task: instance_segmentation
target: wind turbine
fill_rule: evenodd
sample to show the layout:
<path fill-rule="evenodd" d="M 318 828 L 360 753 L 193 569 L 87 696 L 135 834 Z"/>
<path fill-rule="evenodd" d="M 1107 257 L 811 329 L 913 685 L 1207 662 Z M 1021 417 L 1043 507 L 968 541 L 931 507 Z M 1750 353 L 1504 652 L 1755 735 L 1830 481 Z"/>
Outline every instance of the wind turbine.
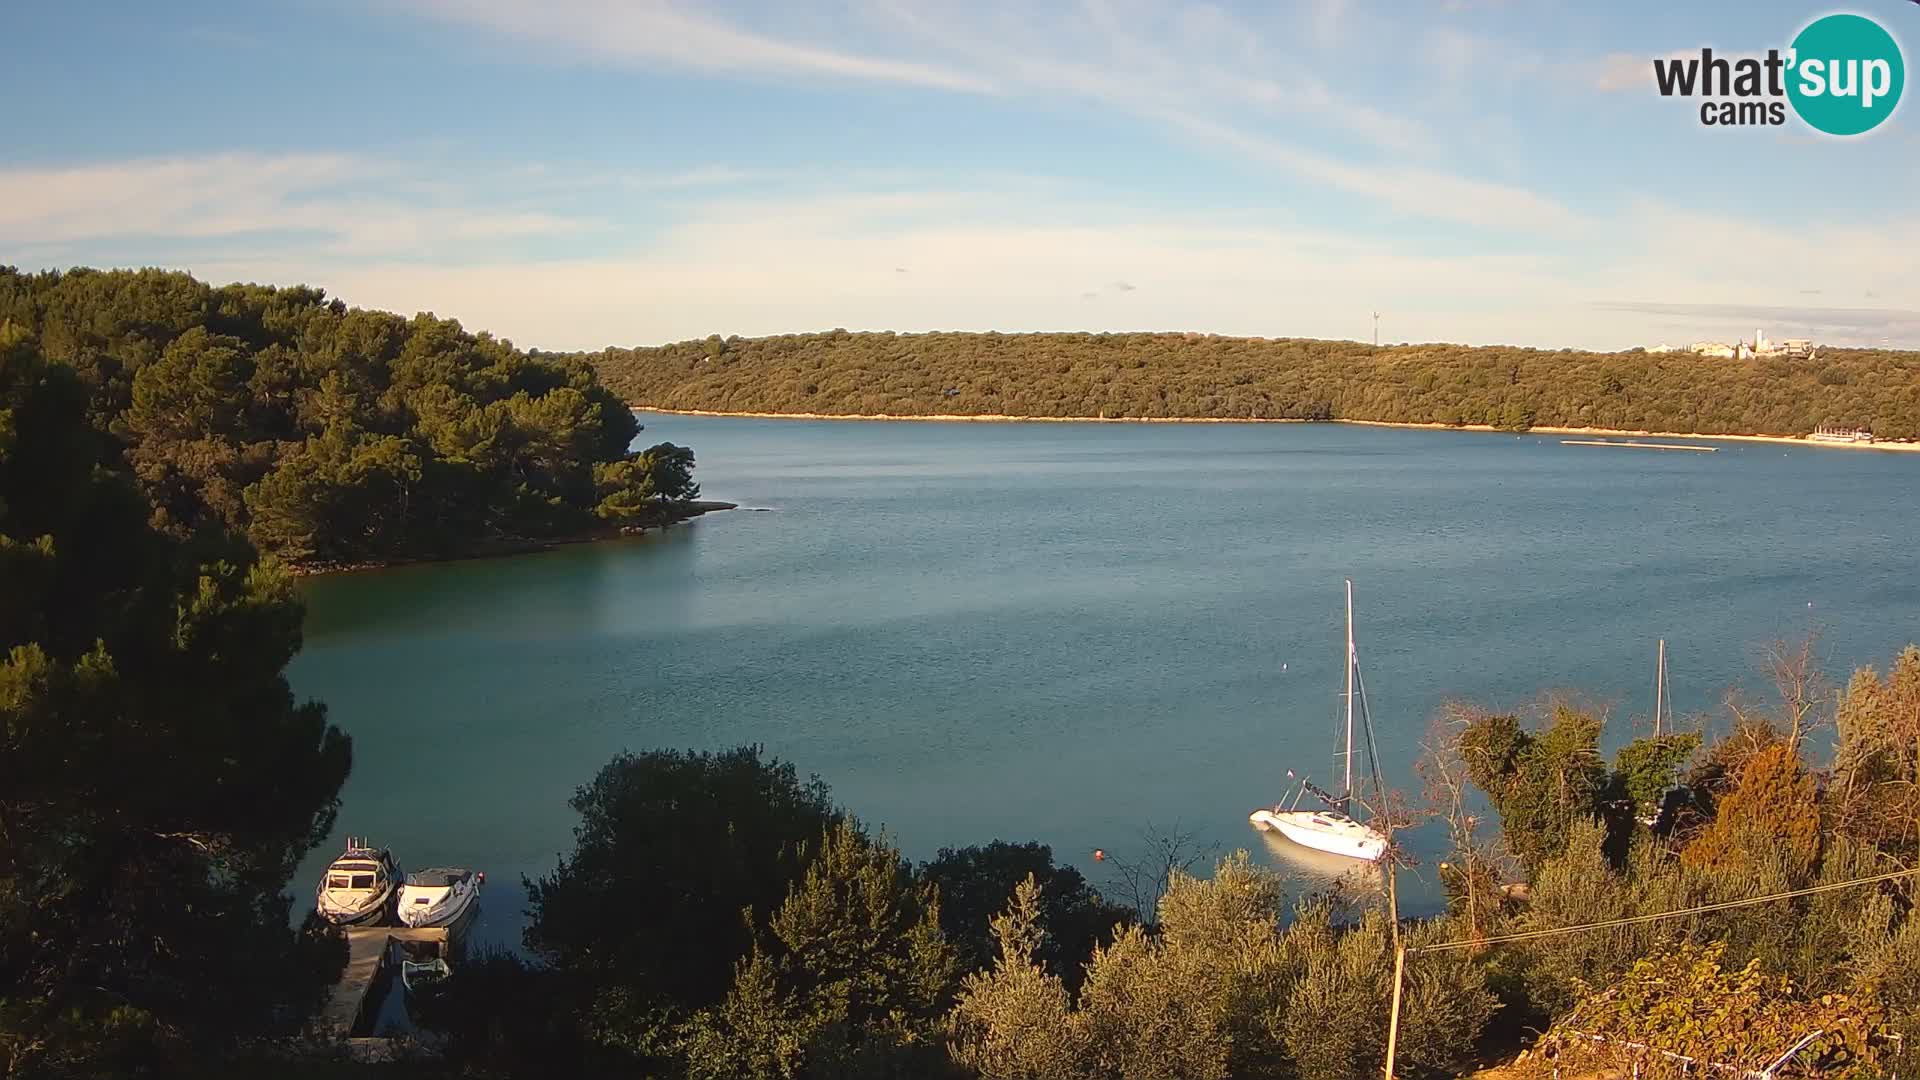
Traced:
<path fill-rule="evenodd" d="M 1373 324 L 1373 348 L 1378 349 L 1378 339 L 1379 321 L 1382 315 L 1375 310 L 1372 314 Z M 1916 3 L 1920 3 L 1920 0 L 1915 0 Z"/>

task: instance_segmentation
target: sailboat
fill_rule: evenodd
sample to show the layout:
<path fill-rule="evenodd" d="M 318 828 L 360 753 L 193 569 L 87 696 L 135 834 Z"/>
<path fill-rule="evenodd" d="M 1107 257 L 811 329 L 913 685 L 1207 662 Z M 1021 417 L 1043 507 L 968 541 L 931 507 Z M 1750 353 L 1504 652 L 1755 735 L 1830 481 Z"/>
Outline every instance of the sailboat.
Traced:
<path fill-rule="evenodd" d="M 1346 581 L 1346 661 L 1344 697 L 1345 704 L 1344 765 L 1343 787 L 1337 796 L 1303 778 L 1290 806 L 1285 801 L 1270 808 L 1260 808 L 1249 814 L 1249 821 L 1260 830 L 1274 829 L 1296 844 L 1337 855 L 1377 862 L 1387 852 L 1388 840 L 1382 832 L 1353 818 L 1349 813 L 1353 796 L 1353 770 L 1355 699 L 1360 676 L 1353 632 L 1352 582 Z M 1300 799 L 1309 792 L 1326 805 L 1320 810 L 1298 810 Z M 1363 690 L 1360 707 L 1365 708 Z"/>

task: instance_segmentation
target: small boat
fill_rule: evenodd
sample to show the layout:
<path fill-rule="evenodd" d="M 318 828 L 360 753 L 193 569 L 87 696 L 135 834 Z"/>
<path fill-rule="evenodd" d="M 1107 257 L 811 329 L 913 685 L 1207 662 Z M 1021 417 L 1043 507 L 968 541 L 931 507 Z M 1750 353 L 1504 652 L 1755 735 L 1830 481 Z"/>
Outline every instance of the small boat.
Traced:
<path fill-rule="evenodd" d="M 1384 857 L 1389 843 L 1384 833 L 1350 816 L 1353 792 L 1352 760 L 1354 749 L 1354 707 L 1359 678 L 1357 655 L 1353 635 L 1352 583 L 1346 582 L 1347 635 L 1346 642 L 1345 703 L 1344 789 L 1336 796 L 1303 779 L 1290 805 L 1286 800 L 1269 808 L 1255 809 L 1248 819 L 1258 830 L 1274 829 L 1296 844 L 1337 855 L 1373 862 Z M 1326 805 L 1323 809 L 1299 810 L 1299 799 L 1310 792 Z M 1358 690 L 1364 711 L 1364 689 Z"/>
<path fill-rule="evenodd" d="M 400 890 L 397 911 L 400 923 L 410 927 L 441 927 L 455 925 L 475 910 L 480 887 L 484 882 L 484 875 L 463 868 L 430 868 L 408 874 Z"/>
<path fill-rule="evenodd" d="M 316 888 L 316 909 L 321 918 L 336 925 L 380 924 L 391 908 L 397 884 L 402 878 L 401 868 L 389 849 L 376 847 L 363 838 L 349 836 L 344 853 L 330 864 Z"/>
<path fill-rule="evenodd" d="M 451 977 L 451 967 L 443 957 L 423 961 L 401 960 L 400 979 L 407 994 L 412 997 L 422 996 L 438 989 L 445 980 Z"/>

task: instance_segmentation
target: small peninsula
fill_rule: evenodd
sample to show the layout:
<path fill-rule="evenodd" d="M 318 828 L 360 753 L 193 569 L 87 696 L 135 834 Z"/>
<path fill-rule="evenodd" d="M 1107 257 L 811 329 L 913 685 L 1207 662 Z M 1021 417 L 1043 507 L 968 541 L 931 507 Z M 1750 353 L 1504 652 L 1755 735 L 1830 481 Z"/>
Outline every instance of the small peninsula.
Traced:
<path fill-rule="evenodd" d="M 0 265 L 0 346 L 26 349 L 79 376 L 92 435 L 129 466 L 155 529 L 177 540 L 224 533 L 240 536 L 298 573 L 517 552 L 665 526 L 729 504 L 699 502 L 692 450 L 668 442 L 633 451 L 641 426 L 629 408 L 580 359 L 531 354 L 485 332 L 472 333 L 453 320 L 356 309 L 311 287 L 210 286 L 184 273 L 156 270 L 25 273 Z"/>

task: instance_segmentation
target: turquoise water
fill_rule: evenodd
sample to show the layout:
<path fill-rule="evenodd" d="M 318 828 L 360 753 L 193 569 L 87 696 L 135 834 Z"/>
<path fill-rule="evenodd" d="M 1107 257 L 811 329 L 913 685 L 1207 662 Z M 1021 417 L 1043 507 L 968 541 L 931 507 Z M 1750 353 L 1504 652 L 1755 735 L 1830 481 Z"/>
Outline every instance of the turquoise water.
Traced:
<path fill-rule="evenodd" d="M 1090 852 L 1135 853 L 1143 828 L 1179 828 L 1220 851 L 1241 847 L 1311 877 L 1245 824 L 1248 810 L 1278 797 L 1288 767 L 1330 781 L 1341 668 L 1341 578 L 1355 580 L 1359 647 L 1389 782 L 1417 790 L 1411 766 L 1438 706 L 1451 697 L 1519 706 L 1549 688 L 1578 688 L 1609 704 L 1622 726 L 1649 713 L 1656 638 L 1667 638 L 1676 711 L 1713 714 L 1729 687 L 1755 688 L 1758 647 L 1819 625 L 1830 670 L 1880 663 L 1920 634 L 1914 499 L 1920 456 L 1731 443 L 1712 454 L 1562 446 L 1555 437 L 1317 425 L 1129 425 L 870 423 L 647 416 L 644 438 L 694 446 L 705 495 L 769 511 L 719 513 L 661 535 L 522 556 L 324 578 L 310 582 L 306 648 L 290 671 L 297 692 L 322 699 L 356 744 L 339 827 L 393 845 L 407 866 L 470 865 L 490 875 L 479 937 L 511 943 L 521 927 L 520 875 L 543 872 L 571 842 L 570 793 L 621 749 L 718 748 L 754 741 L 828 781 L 842 802 L 920 859 L 947 845 L 1036 838 L 1101 882 Z M 1413 836 L 1429 881 L 1442 830 L 1430 825 Z M 300 896 L 332 852 L 332 841 L 301 871 Z M 1431 886 L 1410 880 L 1416 908 Z"/>

